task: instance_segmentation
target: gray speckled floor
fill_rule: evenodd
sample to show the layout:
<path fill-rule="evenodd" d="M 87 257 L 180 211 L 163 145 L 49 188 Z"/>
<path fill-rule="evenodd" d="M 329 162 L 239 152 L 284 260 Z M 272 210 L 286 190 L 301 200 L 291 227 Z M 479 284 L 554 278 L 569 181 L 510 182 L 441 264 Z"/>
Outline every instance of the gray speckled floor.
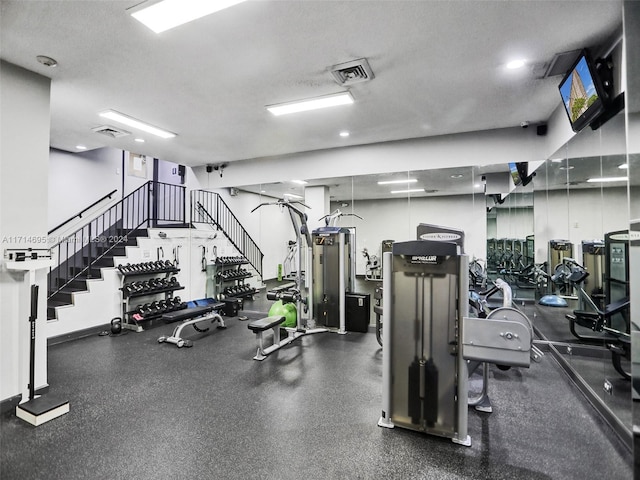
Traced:
<path fill-rule="evenodd" d="M 377 426 L 381 400 L 381 351 L 373 333 L 340 335 L 326 333 L 304 337 L 260 362 L 254 361 L 255 341 L 245 322 L 230 318 L 227 329 L 201 334 L 184 331 L 195 341 L 192 349 L 157 343 L 158 336 L 172 332 L 173 325 L 157 324 L 144 332 L 113 336 L 95 336 L 56 345 L 49 348 L 49 378 L 52 393 L 70 400 L 70 413 L 34 429 L 8 412 L 1 417 L 2 445 L 0 478 L 5 479 L 278 479 L 555 479 L 632 479 L 632 456 L 599 419 L 549 356 L 530 369 L 492 370 L 490 390 L 494 408 L 492 415 L 469 410 L 469 430 L 473 444 L 468 448 L 456 445 L 447 440 L 400 429 L 384 429 Z"/>

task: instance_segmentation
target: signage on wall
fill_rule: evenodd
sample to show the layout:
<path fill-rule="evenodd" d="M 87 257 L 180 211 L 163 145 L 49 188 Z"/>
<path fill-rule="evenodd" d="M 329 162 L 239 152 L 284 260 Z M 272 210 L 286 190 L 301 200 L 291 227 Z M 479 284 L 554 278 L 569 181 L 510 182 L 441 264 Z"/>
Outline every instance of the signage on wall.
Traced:
<path fill-rule="evenodd" d="M 143 178 L 147 178 L 147 163 L 146 156 L 133 153 L 129 153 L 128 170 L 127 172 L 129 176 L 134 176 Z"/>

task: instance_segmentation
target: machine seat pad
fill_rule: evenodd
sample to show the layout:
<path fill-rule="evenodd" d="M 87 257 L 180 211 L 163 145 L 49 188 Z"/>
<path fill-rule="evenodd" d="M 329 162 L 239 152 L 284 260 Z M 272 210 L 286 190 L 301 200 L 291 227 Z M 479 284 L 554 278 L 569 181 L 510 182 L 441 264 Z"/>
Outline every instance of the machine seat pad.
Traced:
<path fill-rule="evenodd" d="M 600 314 L 598 312 L 582 310 L 574 310 L 574 315 L 578 318 L 584 318 L 588 319 L 597 320 L 600 318 Z"/>
<path fill-rule="evenodd" d="M 629 307 L 630 301 L 629 296 L 622 299 L 612 303 L 606 306 L 604 314 L 606 318 L 625 309 Z"/>
<path fill-rule="evenodd" d="M 161 319 L 169 323 L 174 322 L 186 320 L 198 317 L 215 310 L 214 305 L 210 305 L 208 306 L 204 306 L 189 308 L 177 311 L 171 312 L 166 313 L 162 315 Z"/>
<path fill-rule="evenodd" d="M 285 317 L 276 315 L 277 316 L 271 316 L 256 320 L 248 324 L 248 329 L 249 329 L 257 333 L 258 332 L 264 331 L 274 327 L 280 324 L 285 321 Z"/>

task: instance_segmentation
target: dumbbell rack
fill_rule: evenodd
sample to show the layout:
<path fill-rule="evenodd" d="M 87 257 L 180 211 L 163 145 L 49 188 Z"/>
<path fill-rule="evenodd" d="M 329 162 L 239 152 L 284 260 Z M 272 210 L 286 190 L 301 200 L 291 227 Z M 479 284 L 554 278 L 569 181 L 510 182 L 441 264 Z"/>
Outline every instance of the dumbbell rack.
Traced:
<path fill-rule="evenodd" d="M 216 297 L 220 300 L 227 298 L 236 298 L 251 297 L 256 293 L 256 289 L 244 283 L 246 279 L 253 277 L 252 273 L 241 267 L 250 263 L 241 255 L 236 257 L 218 257 L 215 262 L 212 274 L 214 282 Z"/>
<path fill-rule="evenodd" d="M 177 303 L 170 308 L 160 309 L 152 313 L 142 313 L 135 309 L 131 309 L 130 299 L 159 295 L 163 293 L 165 301 L 172 299 L 174 292 L 185 288 L 176 281 L 165 286 L 156 286 L 144 289 L 131 289 L 132 286 L 143 284 L 145 282 L 127 282 L 127 279 L 147 277 L 147 285 L 155 279 L 168 279 L 181 271 L 168 261 L 163 264 L 159 261 L 136 264 L 118 268 L 121 275 L 122 309 L 122 327 L 139 333 L 144 330 L 139 322 L 158 318 L 168 311 L 178 310 L 187 307 L 184 302 Z"/>

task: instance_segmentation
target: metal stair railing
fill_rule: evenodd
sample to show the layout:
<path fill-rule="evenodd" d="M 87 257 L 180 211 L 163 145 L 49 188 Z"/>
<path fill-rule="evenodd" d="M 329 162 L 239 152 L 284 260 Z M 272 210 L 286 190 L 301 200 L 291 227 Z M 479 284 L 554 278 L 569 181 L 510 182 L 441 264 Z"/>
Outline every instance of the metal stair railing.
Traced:
<path fill-rule="evenodd" d="M 138 229 L 156 226 L 159 221 L 185 223 L 185 187 L 158 182 L 149 181 L 69 235 L 59 239 L 57 243 L 50 248 L 55 262 L 49 273 L 48 298 L 52 297 L 78 278 L 86 274 L 85 278 L 91 278 L 93 269 L 100 260 L 106 256 L 117 246 L 126 244 Z"/>
<path fill-rule="evenodd" d="M 223 233 L 226 237 L 234 246 L 247 260 L 257 272 L 262 279 L 263 271 L 263 259 L 264 255 L 255 242 L 219 194 L 213 192 L 202 190 L 193 190 L 191 193 L 191 223 L 202 223 L 211 225 Z"/>

